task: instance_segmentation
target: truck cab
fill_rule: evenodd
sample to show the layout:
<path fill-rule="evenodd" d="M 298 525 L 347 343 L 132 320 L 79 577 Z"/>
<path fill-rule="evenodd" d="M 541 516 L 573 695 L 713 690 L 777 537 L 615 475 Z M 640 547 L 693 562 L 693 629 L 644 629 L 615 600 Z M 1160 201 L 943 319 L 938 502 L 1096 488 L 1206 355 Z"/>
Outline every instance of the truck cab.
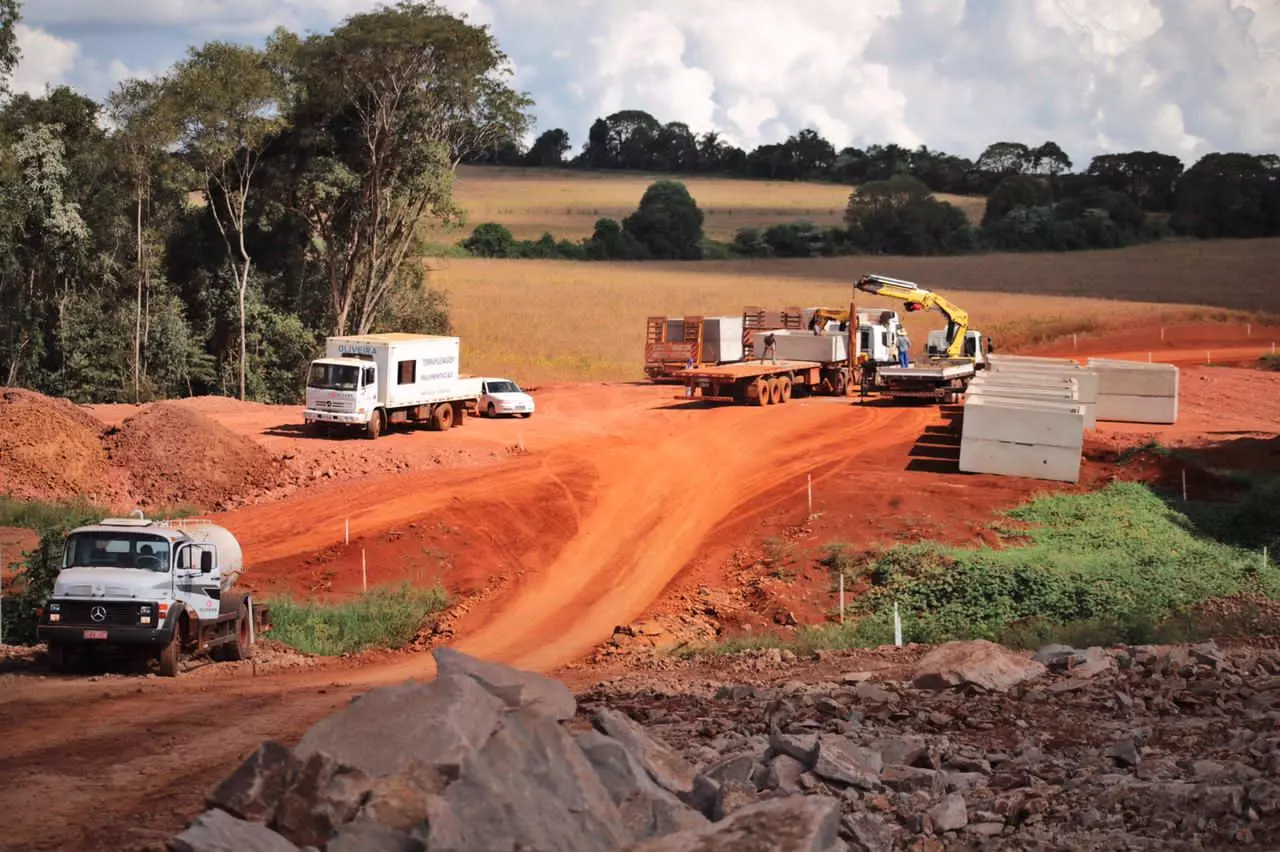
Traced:
<path fill-rule="evenodd" d="M 316 423 L 323 432 L 329 424 L 364 426 L 379 404 L 377 364 L 373 360 L 352 356 L 320 358 L 312 362 L 308 374 L 305 403 L 307 421 Z"/>
<path fill-rule="evenodd" d="M 976 368 L 981 369 L 987 365 L 986 348 L 988 341 L 984 341 L 982 333 L 976 330 L 970 330 L 966 333 L 960 357 L 967 360 L 972 360 Z M 946 331 L 940 329 L 929 332 L 926 344 L 926 352 L 932 358 L 944 358 L 947 348 Z"/>
<path fill-rule="evenodd" d="M 47 643 L 50 666 L 56 671 L 64 670 L 72 659 L 98 648 L 128 649 L 157 660 L 160 675 L 175 676 L 181 656 L 205 651 L 226 659 L 244 659 L 251 655 L 255 631 L 265 629 L 267 612 L 261 608 L 254 614 L 251 597 L 232 589 L 243 565 L 240 546 L 228 530 L 204 520 L 155 521 L 135 512 L 133 517 L 107 519 L 71 530 L 65 538 L 61 567 L 50 599 L 40 612 L 37 628 L 38 638 Z"/>

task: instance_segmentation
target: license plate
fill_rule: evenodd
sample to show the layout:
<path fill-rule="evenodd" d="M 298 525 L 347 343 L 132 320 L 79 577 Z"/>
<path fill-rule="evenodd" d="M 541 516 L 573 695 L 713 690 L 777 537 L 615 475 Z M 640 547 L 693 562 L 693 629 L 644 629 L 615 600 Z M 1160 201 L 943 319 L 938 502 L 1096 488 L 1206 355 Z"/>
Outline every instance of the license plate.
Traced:
<path fill-rule="evenodd" d="M 84 630 L 83 634 L 83 638 L 87 640 L 106 640 L 108 637 L 108 632 L 104 630 Z"/>

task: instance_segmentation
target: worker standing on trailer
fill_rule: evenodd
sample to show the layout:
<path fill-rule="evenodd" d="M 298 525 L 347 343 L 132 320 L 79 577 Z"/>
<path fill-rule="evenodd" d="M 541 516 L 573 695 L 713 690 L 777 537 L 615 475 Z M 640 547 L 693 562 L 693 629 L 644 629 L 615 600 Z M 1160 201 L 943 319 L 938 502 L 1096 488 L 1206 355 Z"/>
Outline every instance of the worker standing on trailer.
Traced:
<path fill-rule="evenodd" d="M 692 398 L 694 394 L 694 389 L 692 381 L 691 381 L 686 384 L 686 398 Z M 691 354 L 686 363 L 686 369 L 693 370 L 696 366 L 694 357 Z"/>
<path fill-rule="evenodd" d="M 909 366 L 909 354 L 910 340 L 904 328 L 898 335 L 897 344 L 899 363 L 901 367 L 905 368 Z"/>
<path fill-rule="evenodd" d="M 770 331 L 764 338 L 765 347 L 761 357 L 761 364 L 768 358 L 771 358 L 773 365 L 777 363 L 775 344 L 776 340 L 774 334 Z"/>

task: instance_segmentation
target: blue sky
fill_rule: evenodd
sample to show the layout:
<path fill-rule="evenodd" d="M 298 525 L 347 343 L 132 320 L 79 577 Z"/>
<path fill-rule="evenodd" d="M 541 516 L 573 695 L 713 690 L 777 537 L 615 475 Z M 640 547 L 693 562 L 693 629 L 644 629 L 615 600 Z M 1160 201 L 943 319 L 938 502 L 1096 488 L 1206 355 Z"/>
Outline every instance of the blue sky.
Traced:
<path fill-rule="evenodd" d="M 838 147 L 876 143 L 920 144 L 975 158 L 990 141 L 1058 142 L 1081 168 L 1098 152 L 1154 149 L 1181 156 L 1187 165 L 1206 152 L 1220 150 L 1259 152 L 1280 150 L 1280 0 L 600 0 L 443 0 L 440 5 L 490 27 L 515 67 L 517 85 L 536 99 L 537 131 L 562 126 L 578 150 L 593 118 L 624 108 L 646 109 L 662 121 L 683 120 L 696 131 L 712 130 L 745 147 L 779 140 L 804 127 L 815 127 Z M 48 84 L 65 83 L 99 99 L 124 77 L 160 74 L 192 45 L 217 38 L 259 42 L 278 24 L 297 31 L 322 31 L 378 3 L 355 0 L 27 0 L 18 37 L 25 54 L 12 83 L 16 90 L 38 93 Z"/>

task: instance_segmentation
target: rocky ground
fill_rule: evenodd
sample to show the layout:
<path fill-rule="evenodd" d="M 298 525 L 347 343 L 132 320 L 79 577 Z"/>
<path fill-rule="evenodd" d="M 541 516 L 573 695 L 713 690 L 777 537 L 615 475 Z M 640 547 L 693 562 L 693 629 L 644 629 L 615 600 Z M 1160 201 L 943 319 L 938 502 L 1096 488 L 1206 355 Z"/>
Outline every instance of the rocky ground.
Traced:
<path fill-rule="evenodd" d="M 722 661 L 719 680 L 642 674 L 600 683 L 576 697 L 560 682 L 437 648 L 439 677 L 430 683 L 375 689 L 311 728 L 294 749 L 268 742 L 209 795 L 209 809 L 169 845 L 176 850 L 254 849 L 551 850 L 854 850 L 1274 848 L 1280 841 L 1280 707 L 1280 652 L 1263 648 L 1184 647 L 1046 648 L 1033 658 L 977 641 L 878 653 L 825 654 L 811 662 L 777 650 L 750 652 Z"/>

